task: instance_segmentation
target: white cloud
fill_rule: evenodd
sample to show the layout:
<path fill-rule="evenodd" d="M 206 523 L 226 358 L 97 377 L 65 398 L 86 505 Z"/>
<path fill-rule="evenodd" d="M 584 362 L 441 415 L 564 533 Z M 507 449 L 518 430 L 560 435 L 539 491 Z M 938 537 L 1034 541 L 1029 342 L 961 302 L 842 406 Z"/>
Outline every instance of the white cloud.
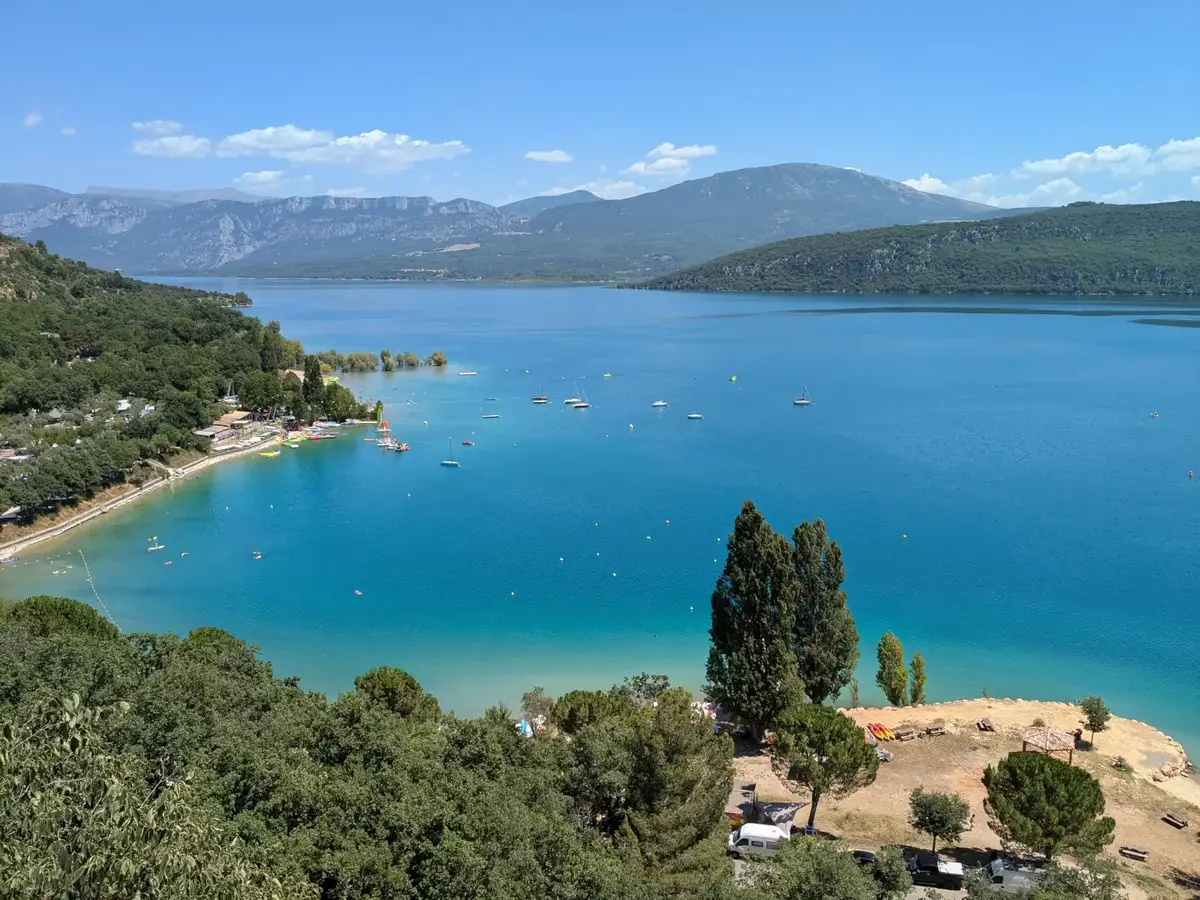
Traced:
<path fill-rule="evenodd" d="M 905 179 L 902 183 L 917 190 L 930 193 L 948 194 L 956 197 L 951 188 L 946 182 L 927 173 L 926 173 L 917 178 Z"/>
<path fill-rule="evenodd" d="M 134 153 L 139 155 L 172 158 L 202 158 L 211 154 L 211 142 L 206 138 L 188 134 L 170 135 L 133 141 L 132 148 Z"/>
<path fill-rule="evenodd" d="M 672 143 L 664 142 L 649 152 L 646 156 L 651 159 L 664 159 L 668 158 L 688 160 L 717 154 L 717 147 L 713 145 L 692 145 L 677 147 Z"/>
<path fill-rule="evenodd" d="M 1192 176 L 1190 180 L 1191 184 L 1196 187 L 1200 187 L 1200 175 Z"/>
<path fill-rule="evenodd" d="M 33 128 L 39 125 L 44 120 L 42 115 L 35 111 L 27 114 L 22 120 L 22 124 L 24 127 Z"/>
<path fill-rule="evenodd" d="M 334 139 L 333 132 L 301 129 L 288 124 L 246 131 L 225 137 L 217 144 L 217 155 L 226 157 L 249 156 L 269 156 L 288 159 L 288 154 L 299 152 L 320 144 L 327 144 Z"/>
<path fill-rule="evenodd" d="M 403 134 L 390 134 L 379 129 L 354 136 L 339 137 L 328 143 L 286 153 L 274 154 L 293 161 L 354 166 L 368 172 L 392 172 L 404 170 L 419 162 L 451 159 L 470 151 L 460 140 L 438 143 L 415 139 Z"/>
<path fill-rule="evenodd" d="M 538 196 L 556 196 L 582 190 L 588 191 L 604 199 L 623 199 L 645 193 L 645 188 L 631 181 L 606 178 L 596 180 L 570 187 L 557 187 L 540 192 Z"/>
<path fill-rule="evenodd" d="M 983 201 L 990 205 L 1005 208 L 1013 208 L 1031 206 L 1059 206 L 1083 198 L 1084 191 L 1082 187 L 1070 179 L 1063 177 L 1041 184 L 1029 191 L 989 197 Z"/>
<path fill-rule="evenodd" d="M 1171 140 L 1162 145 L 1156 152 L 1161 168 L 1165 171 L 1187 171 L 1200 169 L 1200 136 L 1189 140 Z"/>
<path fill-rule="evenodd" d="M 369 190 L 364 187 L 350 187 L 348 188 L 333 188 L 326 191 L 325 195 L 331 197 L 340 197 L 357 198 L 369 196 L 370 194 Z"/>
<path fill-rule="evenodd" d="M 626 175 L 647 176 L 680 179 L 685 178 L 690 172 L 690 160 L 717 154 L 716 145 L 690 145 L 679 147 L 668 141 L 660 144 L 647 153 L 644 159 L 633 163 L 620 174 Z"/>
<path fill-rule="evenodd" d="M 141 121 L 136 121 L 131 124 L 133 129 L 155 135 L 173 135 L 182 134 L 184 130 L 183 125 L 175 121 L 158 119 L 159 120 Z"/>
<path fill-rule="evenodd" d="M 1128 143 L 1115 147 L 1105 144 L 1092 151 L 1076 151 L 1059 158 L 1023 162 L 1013 173 L 1015 177 L 1075 174 L 1090 174 L 1103 172 L 1113 174 L 1137 174 L 1145 171 L 1155 152 L 1140 143 Z"/>
<path fill-rule="evenodd" d="M 532 161 L 547 163 L 562 164 L 571 162 L 573 158 L 571 154 L 561 149 L 555 149 L 553 150 L 530 150 L 525 153 L 525 158 Z"/>
<path fill-rule="evenodd" d="M 681 158 L 663 157 L 650 162 L 642 161 L 636 162 L 622 172 L 622 174 L 648 176 L 661 176 L 668 177 L 685 175 L 689 170 L 689 160 Z"/>
<path fill-rule="evenodd" d="M 1139 197 L 1144 186 L 1143 182 L 1138 182 L 1130 186 L 1102 194 L 1098 198 L 1101 202 L 1118 204 L 1121 203 L 1130 203 L 1136 201 Z"/>
<path fill-rule="evenodd" d="M 284 173 L 280 170 L 247 171 L 234 179 L 234 184 L 240 187 L 255 188 L 269 187 L 278 184 L 282 181 Z"/>
<path fill-rule="evenodd" d="M 64 136 L 72 137 L 76 135 L 76 128 L 72 126 L 64 126 L 59 132 Z"/>

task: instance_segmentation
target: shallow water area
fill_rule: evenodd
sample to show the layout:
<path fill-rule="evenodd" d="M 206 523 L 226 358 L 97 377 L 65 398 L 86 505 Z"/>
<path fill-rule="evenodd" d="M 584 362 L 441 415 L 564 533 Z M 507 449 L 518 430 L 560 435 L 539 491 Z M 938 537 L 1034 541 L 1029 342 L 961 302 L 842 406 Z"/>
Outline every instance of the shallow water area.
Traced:
<path fill-rule="evenodd" d="M 223 464 L 21 556 L 21 564 L 0 569 L 0 596 L 57 593 L 96 603 L 77 550 L 83 549 L 102 602 L 124 630 L 176 630 L 216 624 L 259 646 L 280 675 L 300 675 L 307 687 L 337 693 L 372 666 L 390 664 L 410 670 L 447 707 L 469 715 L 541 683 L 550 691 L 609 684 L 646 669 L 697 689 L 703 682 L 710 594 L 734 515 L 749 496 L 785 535 L 804 518 L 823 517 L 845 553 L 848 597 L 863 639 L 863 701 L 876 700 L 874 644 L 886 628 L 926 656 L 930 699 L 980 695 L 1072 700 L 1097 692 L 1117 714 L 1149 721 L 1193 748 L 1200 747 L 1200 634 L 1191 628 L 1199 570 L 1200 483 L 1187 475 L 1200 467 L 1199 330 L 1133 323 L 1159 314 L 1181 320 L 1197 310 L 1122 299 L 1056 301 L 988 296 L 985 313 L 963 314 L 964 299 L 699 295 L 560 288 L 192 279 L 184 283 L 248 292 L 257 315 L 313 349 L 446 351 L 447 369 L 342 377 L 360 396 L 384 399 L 388 421 L 413 451 L 389 454 L 362 440 L 370 431 Z M 562 404 L 568 395 L 587 396 L 588 410 Z M 807 385 L 815 404 L 792 406 Z M 152 535 L 166 548 L 146 553 Z M 438 465 L 452 452 L 460 468 Z"/>

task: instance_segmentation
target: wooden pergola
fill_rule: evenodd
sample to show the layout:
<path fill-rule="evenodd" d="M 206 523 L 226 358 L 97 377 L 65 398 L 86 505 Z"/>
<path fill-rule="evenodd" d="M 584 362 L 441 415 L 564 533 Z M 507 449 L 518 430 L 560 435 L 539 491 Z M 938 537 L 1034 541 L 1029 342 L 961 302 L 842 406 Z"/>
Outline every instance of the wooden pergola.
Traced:
<path fill-rule="evenodd" d="M 1032 748 L 1048 755 L 1058 752 L 1068 752 L 1068 763 L 1073 764 L 1073 751 L 1075 747 L 1075 736 L 1069 733 L 1061 732 L 1045 726 L 1036 726 L 1025 729 L 1022 736 L 1022 751 Z"/>

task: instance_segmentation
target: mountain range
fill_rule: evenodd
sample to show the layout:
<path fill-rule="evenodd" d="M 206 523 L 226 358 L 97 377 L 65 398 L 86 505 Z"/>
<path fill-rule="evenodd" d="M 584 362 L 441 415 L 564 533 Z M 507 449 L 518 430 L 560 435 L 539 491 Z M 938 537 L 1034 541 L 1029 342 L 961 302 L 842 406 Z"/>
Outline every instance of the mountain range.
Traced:
<path fill-rule="evenodd" d="M 339 198 L 325 196 L 251 200 L 228 189 L 186 192 L 93 188 L 81 195 L 33 185 L 0 185 L 0 231 L 31 241 L 43 240 L 51 251 L 99 266 L 149 274 L 222 274 L 256 276 L 346 276 L 425 279 L 434 278 L 635 279 L 663 273 L 722 254 L 785 238 L 890 225 L 984 219 L 1014 212 L 945 196 L 925 193 L 896 182 L 847 169 L 811 164 L 789 164 L 721 173 L 624 200 L 603 200 L 586 191 L 530 198 L 499 207 L 462 197 L 444 202 L 425 197 Z"/>

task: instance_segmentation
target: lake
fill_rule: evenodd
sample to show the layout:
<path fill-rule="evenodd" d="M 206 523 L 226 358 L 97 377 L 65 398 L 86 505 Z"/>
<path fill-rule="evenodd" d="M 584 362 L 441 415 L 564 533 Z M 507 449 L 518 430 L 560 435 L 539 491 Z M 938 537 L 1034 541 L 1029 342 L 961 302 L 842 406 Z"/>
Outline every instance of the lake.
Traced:
<path fill-rule="evenodd" d="M 743 500 L 751 497 L 785 535 L 804 519 L 822 516 L 845 555 L 849 601 L 862 636 L 861 697 L 876 702 L 874 645 L 888 628 L 926 657 L 930 700 L 980 695 L 1069 700 L 1100 693 L 1115 713 L 1151 722 L 1192 747 L 1200 747 L 1200 632 L 1193 628 L 1199 579 L 1200 485 L 1188 472 L 1200 468 L 1200 330 L 1133 323 L 1162 307 L 1111 299 L 1071 303 L 996 296 L 977 300 L 986 312 L 959 313 L 963 300 L 666 294 L 602 289 L 180 279 L 184 283 L 250 293 L 255 313 L 313 349 L 446 351 L 448 369 L 342 377 L 360 397 L 384 399 L 390 424 L 413 452 L 388 454 L 362 440 L 368 432 L 223 464 L 32 552 L 0 574 L 0 593 L 11 598 L 46 591 L 96 603 L 77 551 L 84 551 L 102 601 L 123 630 L 185 631 L 215 624 L 259 646 L 279 675 L 300 675 L 305 686 L 333 693 L 351 688 L 356 675 L 384 663 L 410 670 L 447 708 L 470 715 L 540 684 L 551 692 L 611 684 L 645 669 L 697 689 L 703 682 L 710 591 L 724 561 L 724 541 Z M 593 405 L 577 411 L 561 402 L 577 390 Z M 816 403 L 805 409 L 791 404 L 807 385 Z M 167 549 L 147 555 L 147 538 L 156 534 Z M 451 452 L 462 462 L 457 470 L 438 465 Z"/>

